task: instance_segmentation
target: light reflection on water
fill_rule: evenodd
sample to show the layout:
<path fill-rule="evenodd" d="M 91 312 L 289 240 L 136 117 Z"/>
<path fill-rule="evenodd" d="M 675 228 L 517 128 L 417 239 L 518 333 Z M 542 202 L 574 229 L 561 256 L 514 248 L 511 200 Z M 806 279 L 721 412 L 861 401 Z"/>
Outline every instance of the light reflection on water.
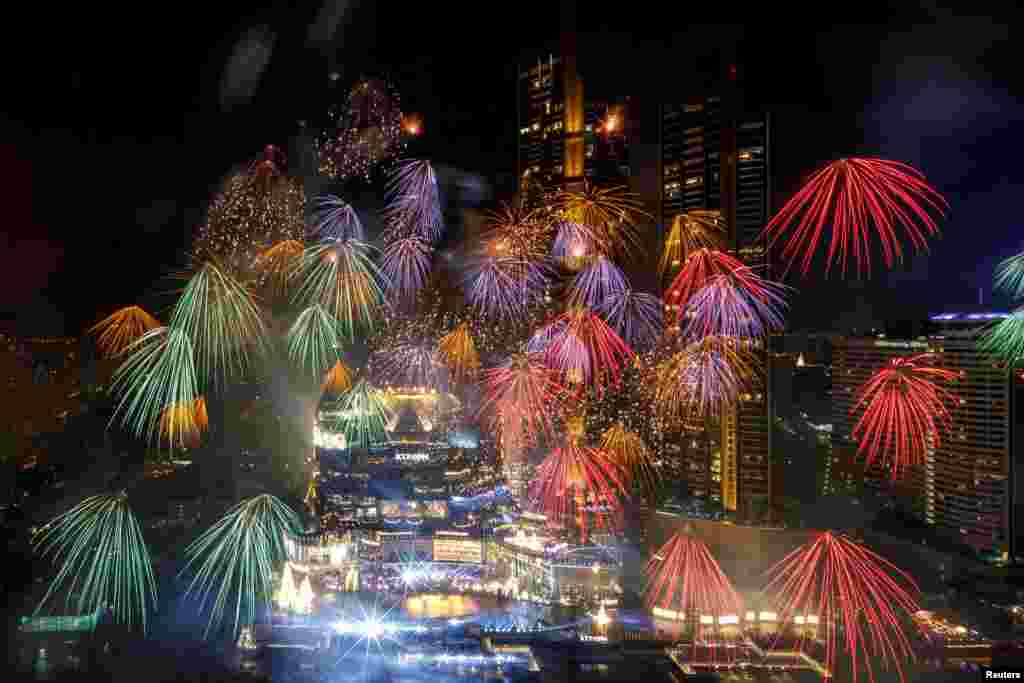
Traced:
<path fill-rule="evenodd" d="M 433 594 L 423 594 L 407 598 L 403 605 L 404 612 L 409 616 L 417 619 L 458 618 L 476 614 L 481 610 L 481 606 L 477 598 L 463 595 Z M 494 607 L 497 605 L 487 605 L 487 607 Z"/>

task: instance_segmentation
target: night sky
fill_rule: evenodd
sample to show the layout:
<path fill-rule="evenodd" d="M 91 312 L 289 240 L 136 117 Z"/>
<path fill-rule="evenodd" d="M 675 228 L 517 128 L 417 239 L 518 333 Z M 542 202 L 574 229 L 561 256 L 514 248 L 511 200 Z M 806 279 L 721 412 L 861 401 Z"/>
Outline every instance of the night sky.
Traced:
<path fill-rule="evenodd" d="M 264 12 L 227 2 L 179 5 L 135 18 L 91 5 L 37 20 L 37 48 L 7 57 L 7 63 L 21 66 L 4 87 L 12 103 L 0 117 L 0 167 L 3 171 L 6 244 L 0 252 L 0 323 L 24 333 L 77 333 L 100 315 L 168 286 L 160 277 L 177 267 L 209 196 L 232 166 L 255 156 L 266 142 L 288 143 L 300 119 L 315 121 L 334 97 L 327 74 L 339 71 L 339 94 L 361 73 L 385 73 L 399 86 L 405 110 L 422 112 L 426 126 L 419 150 L 433 160 L 496 181 L 515 171 L 515 63 L 558 39 L 559 12 L 551 3 L 475 4 L 305 3 L 299 8 Z M 869 285 L 816 281 L 793 299 L 792 326 L 821 328 L 900 315 L 911 317 L 978 301 L 978 287 L 989 303 L 993 265 L 1024 247 L 1018 206 L 1024 182 L 1020 128 L 1024 115 L 1014 44 L 1016 17 L 968 18 L 924 7 L 872 15 L 857 5 L 857 16 L 791 15 L 750 26 L 701 25 L 695 15 L 663 15 L 661 3 L 619 5 L 614 16 L 588 9 L 579 17 L 579 67 L 590 93 L 670 92 L 709 54 L 734 51 L 750 93 L 775 111 L 775 184 L 783 200 L 811 170 L 841 155 L 876 155 L 919 167 L 953 205 L 939 241 L 896 273 L 876 275 Z M 620 14 L 635 7 L 636 17 Z"/>

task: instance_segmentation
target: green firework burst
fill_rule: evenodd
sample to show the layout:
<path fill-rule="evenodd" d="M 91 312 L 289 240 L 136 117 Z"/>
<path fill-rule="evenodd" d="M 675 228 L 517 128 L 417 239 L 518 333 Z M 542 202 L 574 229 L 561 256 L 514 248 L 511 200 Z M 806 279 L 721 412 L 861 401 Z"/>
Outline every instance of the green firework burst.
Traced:
<path fill-rule="evenodd" d="M 351 340 L 358 329 L 371 329 L 382 314 L 384 291 L 382 284 L 385 279 L 371 257 L 372 245 L 354 239 L 338 239 L 314 244 L 305 250 L 299 266 L 299 283 L 292 301 L 303 307 L 318 303 L 332 314 L 339 323 L 341 331 Z"/>
<path fill-rule="evenodd" d="M 65 604 L 79 614 L 92 613 L 109 606 L 117 622 L 131 626 L 138 624 L 145 630 L 147 611 L 156 605 L 156 586 L 150 558 L 139 524 L 129 507 L 126 493 L 92 496 L 46 524 L 33 540 L 34 547 L 43 557 L 50 556 L 60 568 L 36 610 L 37 615 L 45 604 L 62 591 L 65 596 Z"/>
<path fill-rule="evenodd" d="M 148 332 L 130 346 L 125 359 L 115 372 L 113 379 L 113 389 L 120 397 L 111 421 L 120 419 L 123 425 L 137 436 L 152 442 L 159 438 L 161 415 L 166 408 L 179 405 L 190 405 L 199 395 L 197 377 L 191 340 L 185 332 L 173 328 L 161 327 Z M 173 429 L 166 435 L 172 445 L 183 445 L 188 435 L 185 430 Z"/>
<path fill-rule="evenodd" d="M 201 609 L 206 609 L 209 599 L 213 596 L 209 620 L 204 633 L 204 639 L 222 625 L 233 601 L 233 634 L 237 635 L 241 626 L 250 626 L 255 623 L 257 608 L 261 605 L 269 605 L 273 594 L 273 568 L 287 559 L 285 537 L 298 534 L 301 528 L 297 514 L 277 498 L 268 494 L 262 494 L 241 502 L 188 546 L 184 552 L 188 560 L 182 574 L 195 566 L 196 572 L 186 591 L 186 595 L 199 594 Z"/>
<path fill-rule="evenodd" d="M 337 426 L 345 435 L 349 447 L 366 447 L 385 438 L 386 434 L 386 426 L 393 417 L 385 395 L 364 378 L 338 400 L 334 411 Z"/>
<path fill-rule="evenodd" d="M 211 261 L 202 265 L 189 280 L 173 310 L 169 327 L 186 332 L 196 352 L 196 365 L 202 377 L 221 381 L 231 375 L 244 373 L 249 366 L 251 349 L 264 343 L 266 329 L 250 291 L 225 270 Z"/>
<path fill-rule="evenodd" d="M 288 355 L 292 362 L 310 372 L 318 379 L 338 360 L 339 332 L 339 322 L 319 304 L 314 304 L 301 312 L 288 331 L 287 340 Z"/>
<path fill-rule="evenodd" d="M 1019 308 L 1010 315 L 987 328 L 982 335 L 978 342 L 978 348 L 982 351 L 1013 366 L 1019 366 L 1024 365 L 1024 308 Z"/>

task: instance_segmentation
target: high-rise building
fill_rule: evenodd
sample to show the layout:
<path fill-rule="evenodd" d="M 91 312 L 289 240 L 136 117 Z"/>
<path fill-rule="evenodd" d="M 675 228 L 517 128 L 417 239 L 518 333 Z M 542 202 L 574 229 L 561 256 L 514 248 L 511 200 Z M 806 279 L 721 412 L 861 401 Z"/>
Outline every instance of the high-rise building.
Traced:
<path fill-rule="evenodd" d="M 622 183 L 629 174 L 628 98 L 613 100 L 588 100 L 584 98 L 582 80 L 566 58 L 550 56 L 519 73 L 517 87 L 518 117 L 518 174 L 521 189 L 535 182 L 546 188 L 555 188 L 583 178 L 602 185 Z"/>
<path fill-rule="evenodd" d="M 977 340 L 985 324 L 1005 314 L 993 313 L 932 315 L 930 333 L 915 340 L 862 337 L 839 337 L 833 351 L 833 448 L 835 463 L 850 461 L 858 448 L 851 433 L 861 412 L 853 412 L 857 390 L 875 372 L 895 357 L 934 352 L 937 366 L 960 372 L 960 378 L 951 388 L 958 400 L 950 407 L 953 423 L 952 431 L 941 436 L 920 465 L 914 466 L 896 483 L 896 492 L 909 497 L 926 523 L 976 549 L 1011 552 L 1015 534 L 1013 432 L 1014 421 L 1012 376 L 1004 367 L 977 349 Z M 857 458 L 868 489 L 889 491 L 890 473 L 877 463 L 864 469 L 863 459 Z"/>
<path fill-rule="evenodd" d="M 725 79 L 688 99 L 662 105 L 661 114 L 658 220 L 663 236 L 676 216 L 691 210 L 717 210 L 728 232 L 725 247 L 751 266 L 767 274 L 767 249 L 759 238 L 769 213 L 770 179 L 770 118 L 765 112 L 747 112 L 735 80 L 735 68 L 730 66 Z M 749 519 L 769 515 L 771 500 L 771 445 L 770 356 L 767 349 L 757 345 L 765 367 L 763 386 L 742 396 L 738 405 L 722 417 L 720 448 L 716 459 L 723 507 Z"/>

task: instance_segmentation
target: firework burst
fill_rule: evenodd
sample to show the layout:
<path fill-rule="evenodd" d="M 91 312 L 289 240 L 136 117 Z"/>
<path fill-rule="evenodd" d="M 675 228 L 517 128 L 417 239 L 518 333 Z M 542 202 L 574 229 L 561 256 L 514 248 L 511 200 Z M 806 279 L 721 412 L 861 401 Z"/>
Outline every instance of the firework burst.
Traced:
<path fill-rule="evenodd" d="M 554 258 L 564 263 L 571 268 L 576 268 L 589 256 L 600 253 L 599 245 L 600 239 L 597 233 L 587 225 L 565 220 L 557 221 L 557 227 L 551 253 Z"/>
<path fill-rule="evenodd" d="M 605 318 L 613 329 L 635 350 L 650 347 L 660 338 L 663 328 L 663 304 L 659 298 L 651 294 L 627 288 L 620 292 L 611 294 L 595 310 Z"/>
<path fill-rule="evenodd" d="M 282 173 L 277 147 L 267 146 L 263 160 L 253 164 L 247 170 L 229 177 L 220 195 L 215 197 L 209 208 L 206 222 L 201 226 L 193 244 L 192 255 L 193 264 L 200 265 L 210 261 L 221 263 L 238 275 L 248 274 L 259 253 L 271 245 L 286 240 L 302 240 L 305 232 L 304 222 L 305 198 L 301 182 Z"/>
<path fill-rule="evenodd" d="M 390 385 L 402 387 L 437 387 L 443 385 L 446 379 L 446 369 L 435 346 L 429 341 L 417 340 L 415 341 L 400 341 L 390 346 L 386 351 L 374 355 L 373 364 L 380 377 Z"/>
<path fill-rule="evenodd" d="M 160 435 L 161 416 L 167 407 L 179 405 L 190 405 L 199 397 L 198 384 L 192 343 L 184 331 L 162 327 L 149 331 L 127 349 L 125 359 L 115 372 L 112 384 L 114 392 L 121 396 L 111 421 L 120 420 L 134 435 L 152 442 Z M 189 432 L 170 434 L 172 447 L 184 445 Z"/>
<path fill-rule="evenodd" d="M 314 206 L 311 217 L 310 236 L 315 240 L 356 240 L 362 242 L 366 241 L 365 231 L 357 213 L 351 205 L 334 195 L 327 194 L 319 196 L 315 199 Z"/>
<path fill-rule="evenodd" d="M 555 434 L 557 417 L 565 399 L 566 389 L 559 381 L 557 374 L 546 366 L 541 354 L 517 353 L 501 366 L 485 371 L 483 376 L 484 396 L 480 413 L 486 416 L 496 431 L 500 429 L 506 434 L 522 432 L 524 436 L 532 438 L 542 435 L 550 437 Z"/>
<path fill-rule="evenodd" d="M 574 438 L 564 445 L 552 451 L 537 469 L 536 478 L 531 484 L 529 494 L 530 506 L 547 517 L 550 522 L 567 527 L 575 523 L 585 539 L 590 526 L 614 531 L 620 521 L 621 501 L 626 492 L 627 478 L 619 466 L 604 451 L 580 445 Z"/>
<path fill-rule="evenodd" d="M 658 487 L 659 475 L 650 452 L 640 435 L 628 429 L 622 421 L 618 421 L 605 431 L 601 438 L 601 450 L 612 458 L 622 470 L 627 488 L 631 488 L 634 482 L 644 493 L 649 495 Z"/>
<path fill-rule="evenodd" d="M 611 298 L 624 292 L 628 287 L 626 277 L 618 267 L 604 255 L 598 255 L 575 276 L 569 287 L 568 300 L 569 305 L 580 306 L 586 306 L 594 308 Z"/>
<path fill-rule="evenodd" d="M 714 250 L 720 247 L 725 235 L 725 224 L 718 211 L 690 210 L 675 217 L 667 239 L 660 263 L 660 270 L 663 276 L 673 269 L 681 266 L 693 252 L 702 249 Z"/>
<path fill-rule="evenodd" d="M 1015 310 L 1009 315 L 990 326 L 985 330 L 978 343 L 978 348 L 994 357 L 1012 366 L 1020 366 L 1024 360 L 1024 306 Z"/>
<path fill-rule="evenodd" d="M 398 93 L 383 80 L 363 78 L 350 91 L 345 105 L 331 112 L 333 124 L 321 138 L 319 146 L 321 172 L 333 178 L 345 179 L 356 178 L 368 179 L 376 167 L 395 158 L 402 150 L 402 115 Z"/>
<path fill-rule="evenodd" d="M 743 390 L 755 376 L 755 361 L 743 343 L 731 340 L 710 337 L 694 343 L 655 366 L 652 385 L 654 406 L 660 417 L 673 424 L 699 417 L 720 415 L 725 407 L 735 404 Z"/>
<path fill-rule="evenodd" d="M 686 307 L 684 333 L 688 339 L 697 340 L 711 336 L 755 339 L 766 336 L 769 332 L 781 330 L 784 326 L 783 311 L 786 304 L 783 294 L 783 286 L 759 278 L 755 275 L 744 272 L 739 275 L 719 275 L 714 277 L 690 299 Z M 743 280 L 756 280 L 759 290 L 765 298 L 753 295 L 743 285 Z"/>
<path fill-rule="evenodd" d="M 438 343 L 438 352 L 446 365 L 453 380 L 460 383 L 472 380 L 476 375 L 481 365 L 480 359 L 469 322 L 463 321 L 452 331 L 441 337 Z"/>
<path fill-rule="evenodd" d="M 96 343 L 102 353 L 109 358 L 120 356 L 132 344 L 146 333 L 161 326 L 160 322 L 139 306 L 132 305 L 120 309 L 102 320 L 88 330 L 89 334 L 97 334 Z"/>
<path fill-rule="evenodd" d="M 169 444 L 187 444 L 193 447 L 197 445 L 201 436 L 208 428 L 209 422 L 205 399 L 200 397 L 190 403 L 174 404 L 165 408 L 161 416 L 160 433 Z"/>
<path fill-rule="evenodd" d="M 516 257 L 481 254 L 472 260 L 463 284 L 466 300 L 476 312 L 501 320 L 510 320 L 525 317 L 529 308 L 542 300 L 549 281 L 545 262 L 520 259 Z"/>
<path fill-rule="evenodd" d="M 196 365 L 201 377 L 222 381 L 231 376 L 243 374 L 249 366 L 251 349 L 262 344 L 265 338 L 266 329 L 258 309 L 249 290 L 218 265 L 208 261 L 189 280 L 172 312 L 170 326 L 187 334 L 196 353 Z"/>
<path fill-rule="evenodd" d="M 546 360 L 551 367 L 557 369 L 569 383 L 601 386 L 617 380 L 625 362 L 634 355 L 629 346 L 599 317 L 588 309 L 574 306 L 556 320 L 565 324 L 555 328 L 545 353 Z"/>
<path fill-rule="evenodd" d="M 339 359 L 325 377 L 323 384 L 323 391 L 330 394 L 337 396 L 341 395 L 349 391 L 353 385 L 354 376 L 352 372 L 343 361 Z"/>
<path fill-rule="evenodd" d="M 304 249 L 304 244 L 296 240 L 285 240 L 269 247 L 258 255 L 255 262 L 255 269 L 258 274 L 258 281 L 261 286 L 268 287 L 274 295 L 286 295 L 301 260 Z"/>
<path fill-rule="evenodd" d="M 430 245 L 440 240 L 443 229 L 443 222 L 437 178 L 429 161 L 423 160 L 407 160 L 402 162 L 395 168 L 390 176 L 388 186 L 389 203 L 386 212 L 386 218 L 396 236 L 408 236 L 415 237 Z"/>
<path fill-rule="evenodd" d="M 1024 253 L 1014 256 L 999 263 L 996 269 L 994 285 L 995 289 L 1008 293 L 1015 301 L 1024 298 Z"/>
<path fill-rule="evenodd" d="M 903 661 L 913 658 L 913 648 L 903 626 L 919 608 L 912 596 L 919 589 L 910 577 L 882 558 L 844 536 L 825 532 L 791 553 L 770 570 L 766 593 L 775 594 L 784 620 L 790 621 L 799 616 L 814 615 L 825 627 L 826 668 L 835 672 L 837 645 L 842 640 L 855 682 L 863 669 L 874 682 L 872 662 L 895 666 L 903 681 Z"/>
<path fill-rule="evenodd" d="M 336 362 L 340 343 L 339 324 L 331 313 L 318 304 L 314 304 L 301 312 L 288 330 L 287 339 L 287 352 L 290 359 L 313 376 L 320 378 Z"/>
<path fill-rule="evenodd" d="M 665 299 L 667 304 L 683 309 L 697 292 L 704 288 L 718 276 L 731 276 L 734 284 L 744 290 L 750 296 L 763 301 L 771 301 L 779 286 L 759 277 L 755 271 L 736 258 L 724 252 L 710 249 L 698 249 L 690 254 L 666 294 Z"/>
<path fill-rule="evenodd" d="M 381 282 L 386 280 L 373 261 L 371 255 L 372 246 L 356 240 L 337 240 L 317 243 L 307 248 L 302 258 L 300 284 L 293 295 L 293 301 L 303 306 L 318 304 L 331 313 L 340 324 L 342 333 L 349 339 L 354 339 L 357 329 L 372 327 L 381 312 L 384 295 Z"/>
<path fill-rule="evenodd" d="M 706 544 L 685 531 L 678 531 L 649 560 L 646 568 L 647 584 L 645 599 L 648 606 L 676 611 L 699 623 L 698 616 L 738 615 L 742 613 L 743 601 L 712 555 Z"/>
<path fill-rule="evenodd" d="M 392 289 L 393 299 L 405 305 L 413 304 L 418 293 L 425 285 L 429 276 L 433 250 L 428 243 L 417 237 L 404 237 L 389 243 L 382 252 L 381 271 Z"/>
<path fill-rule="evenodd" d="M 853 437 L 859 440 L 859 451 L 867 456 L 867 464 L 888 460 L 889 469 L 894 478 L 910 465 L 922 463 L 929 447 L 938 447 L 942 433 L 952 428 L 952 419 L 948 407 L 956 397 L 937 383 L 957 380 L 959 375 L 954 371 L 933 367 L 935 356 L 931 354 L 919 354 L 911 357 L 892 359 L 886 366 L 879 370 L 859 389 L 851 413 L 864 410 L 853 431 Z"/>
<path fill-rule="evenodd" d="M 145 631 L 147 611 L 156 607 L 157 590 L 150 558 L 139 523 L 129 507 L 127 497 L 123 492 L 119 494 L 92 496 L 46 524 L 33 540 L 34 549 L 44 557 L 50 556 L 60 568 L 36 610 L 36 615 L 52 599 L 62 593 L 68 607 L 78 614 L 94 613 L 109 606 L 117 622 L 131 626 L 139 623 Z"/>
<path fill-rule="evenodd" d="M 345 436 L 348 447 L 365 447 L 383 440 L 386 436 L 386 426 L 392 418 L 392 413 L 385 395 L 365 379 L 360 381 L 337 401 L 332 412 L 338 427 Z"/>
<path fill-rule="evenodd" d="M 643 216 L 649 216 L 641 210 L 641 202 L 623 186 L 602 189 L 586 181 L 580 191 L 561 191 L 554 196 L 554 205 L 557 213 L 565 220 L 590 227 L 596 240 L 596 247 L 605 255 L 612 256 L 619 252 L 630 254 L 639 246 L 636 230 L 636 220 Z"/>
<path fill-rule="evenodd" d="M 866 274 L 871 270 L 872 239 L 877 237 L 887 268 L 903 258 L 903 249 L 898 232 L 903 231 L 915 249 L 927 250 L 927 238 L 939 232 L 933 215 L 943 215 L 948 205 L 942 196 L 928 184 L 921 173 L 906 164 L 875 158 L 849 158 L 836 161 L 813 175 L 803 188 L 769 221 L 764 231 L 770 247 L 786 235 L 780 254 L 790 267 L 799 260 L 803 276 L 809 272 L 815 252 L 829 225 L 832 233 L 826 259 L 826 275 L 837 262 L 845 275 L 849 255 L 856 259 L 858 269 Z"/>
<path fill-rule="evenodd" d="M 195 573 L 185 595 L 199 594 L 201 610 L 205 610 L 211 597 L 210 617 L 204 633 L 204 639 L 218 629 L 233 611 L 233 635 L 237 636 L 240 628 L 255 624 L 258 608 L 270 606 L 273 594 L 273 570 L 287 559 L 285 538 L 301 534 L 301 524 L 297 516 L 289 507 L 273 496 L 264 494 L 241 502 L 185 549 L 187 563 L 181 573 L 194 569 Z"/>

